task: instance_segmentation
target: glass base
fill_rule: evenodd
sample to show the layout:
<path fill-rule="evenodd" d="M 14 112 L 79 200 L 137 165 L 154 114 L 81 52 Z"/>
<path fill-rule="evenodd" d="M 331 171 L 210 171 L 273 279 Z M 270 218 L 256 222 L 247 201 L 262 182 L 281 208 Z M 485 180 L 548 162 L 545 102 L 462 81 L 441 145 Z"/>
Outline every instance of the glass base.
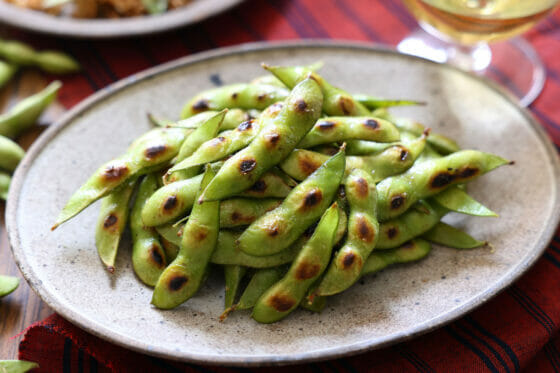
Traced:
<path fill-rule="evenodd" d="M 528 42 L 521 38 L 515 38 L 504 42 L 494 43 L 490 45 L 484 43 L 472 46 L 464 46 L 440 39 L 428 33 L 422 29 L 419 29 L 398 43 L 397 49 L 401 52 L 425 58 L 440 63 L 448 63 L 481 76 L 491 79 L 513 96 L 517 98 L 520 105 L 525 107 L 532 103 L 542 90 L 546 76 L 543 64 L 536 52 Z"/>

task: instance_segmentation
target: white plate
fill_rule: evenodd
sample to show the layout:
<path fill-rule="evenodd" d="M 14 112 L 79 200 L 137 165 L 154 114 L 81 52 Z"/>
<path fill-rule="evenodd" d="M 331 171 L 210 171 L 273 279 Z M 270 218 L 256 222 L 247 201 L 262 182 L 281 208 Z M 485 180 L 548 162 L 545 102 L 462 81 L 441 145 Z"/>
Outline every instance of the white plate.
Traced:
<path fill-rule="evenodd" d="M 134 350 L 167 358 L 211 364 L 251 365 L 292 363 L 337 357 L 396 343 L 441 326 L 480 305 L 519 277 L 541 254 L 557 226 L 560 209 L 558 186 L 560 182 L 558 158 L 555 150 L 541 128 L 528 113 L 486 82 L 450 67 L 360 44 L 320 42 L 306 42 L 276 45 L 254 44 L 209 52 L 176 61 L 130 77 L 99 92 L 73 109 L 35 143 L 16 173 L 7 208 L 7 227 L 15 257 L 25 277 L 41 297 L 62 316 L 91 333 Z M 119 253 L 116 274 L 110 276 L 100 263 L 94 246 L 94 226 L 99 204 L 94 205 L 52 233 L 49 229 L 65 202 L 99 165 L 123 152 L 132 140 L 150 128 L 145 118 L 147 110 L 166 117 L 177 117 L 183 103 L 198 91 L 212 87 L 217 76 L 225 83 L 245 81 L 264 73 L 258 65 L 263 61 L 272 64 L 307 64 L 319 60 L 325 61 L 322 73 L 328 80 L 353 92 L 427 101 L 429 106 L 398 109 L 399 114 L 412 116 L 440 132 L 457 139 L 462 147 L 489 151 L 516 161 L 515 166 L 503 167 L 471 183 L 470 192 L 500 214 L 500 218 L 475 218 L 459 215 L 452 216 L 448 219 L 477 237 L 491 242 L 494 247 L 463 251 L 437 247 L 425 260 L 416 264 L 389 269 L 329 300 L 328 307 L 320 314 L 297 311 L 280 323 L 259 326 L 246 312 L 233 313 L 224 323 L 217 322 L 223 306 L 223 283 L 219 276 L 210 279 L 197 296 L 175 310 L 160 311 L 150 306 L 151 290 L 138 282 L 131 269 L 129 247 L 125 245 Z"/>

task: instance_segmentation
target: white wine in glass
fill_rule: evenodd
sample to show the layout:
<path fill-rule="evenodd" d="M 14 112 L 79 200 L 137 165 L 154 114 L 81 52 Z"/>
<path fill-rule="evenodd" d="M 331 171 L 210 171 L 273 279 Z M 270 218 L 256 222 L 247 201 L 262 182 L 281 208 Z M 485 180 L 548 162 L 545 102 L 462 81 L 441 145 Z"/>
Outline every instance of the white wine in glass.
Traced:
<path fill-rule="evenodd" d="M 507 84 L 510 91 L 519 98 L 521 104 L 526 106 L 538 96 L 544 83 L 545 74 L 542 63 L 533 48 L 523 39 L 516 38 L 508 42 L 492 44 L 492 50 L 487 44 L 512 38 L 528 30 L 551 12 L 558 4 L 560 0 L 402 0 L 418 21 L 422 28 L 399 43 L 398 49 L 406 53 L 417 55 L 440 62 L 448 62 L 467 70 L 491 77 L 503 85 Z M 501 65 L 515 63 L 515 68 Z"/>

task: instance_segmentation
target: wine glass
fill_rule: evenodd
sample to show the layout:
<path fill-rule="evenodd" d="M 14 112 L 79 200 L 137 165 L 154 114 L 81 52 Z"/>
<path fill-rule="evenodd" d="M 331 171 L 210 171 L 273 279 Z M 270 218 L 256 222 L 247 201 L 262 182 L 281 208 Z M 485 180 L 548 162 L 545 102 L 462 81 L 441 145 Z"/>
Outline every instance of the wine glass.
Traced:
<path fill-rule="evenodd" d="M 560 0 L 402 0 L 407 7 L 417 19 L 421 28 L 398 43 L 397 49 L 404 53 L 420 56 L 441 63 L 447 62 L 466 70 L 490 78 L 518 98 L 520 105 L 528 106 L 541 92 L 546 76 L 545 69 L 538 55 L 529 43 L 518 35 L 528 30 L 552 11 L 559 4 Z"/>

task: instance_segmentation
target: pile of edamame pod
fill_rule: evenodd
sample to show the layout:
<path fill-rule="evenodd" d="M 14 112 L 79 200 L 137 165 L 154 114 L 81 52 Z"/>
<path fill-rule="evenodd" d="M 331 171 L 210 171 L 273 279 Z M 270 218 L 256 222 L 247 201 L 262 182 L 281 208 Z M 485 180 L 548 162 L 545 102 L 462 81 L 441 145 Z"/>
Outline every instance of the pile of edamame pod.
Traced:
<path fill-rule="evenodd" d="M 432 242 L 457 248 L 473 248 L 486 244 L 441 221 L 442 217 L 452 211 L 478 216 L 497 215 L 467 194 L 464 184 L 510 161 L 495 155 L 473 150 L 461 150 L 453 140 L 435 133 L 412 121 L 394 117 L 386 110 L 390 106 L 420 104 L 414 101 L 381 99 L 364 95 L 352 95 L 330 84 L 316 71 L 319 66 L 274 67 L 263 65 L 271 74 L 246 83 L 223 86 L 200 93 L 187 102 L 182 112 L 182 121 L 172 122 L 150 118 L 157 126 L 133 142 L 124 154 L 102 165 L 70 198 L 58 217 L 53 229 L 74 216 L 99 198 L 102 202 L 95 237 L 100 258 L 109 271 L 113 273 L 119 241 L 128 222 L 133 240 L 132 261 L 134 270 L 140 280 L 154 289 L 151 304 L 160 309 L 175 308 L 195 295 L 211 269 L 223 270 L 225 278 L 225 309 L 221 320 L 234 310 L 252 309 L 252 318 L 261 323 L 277 322 L 299 307 L 319 312 L 329 297 L 344 291 L 362 277 L 394 264 L 418 261 L 430 252 Z"/>

